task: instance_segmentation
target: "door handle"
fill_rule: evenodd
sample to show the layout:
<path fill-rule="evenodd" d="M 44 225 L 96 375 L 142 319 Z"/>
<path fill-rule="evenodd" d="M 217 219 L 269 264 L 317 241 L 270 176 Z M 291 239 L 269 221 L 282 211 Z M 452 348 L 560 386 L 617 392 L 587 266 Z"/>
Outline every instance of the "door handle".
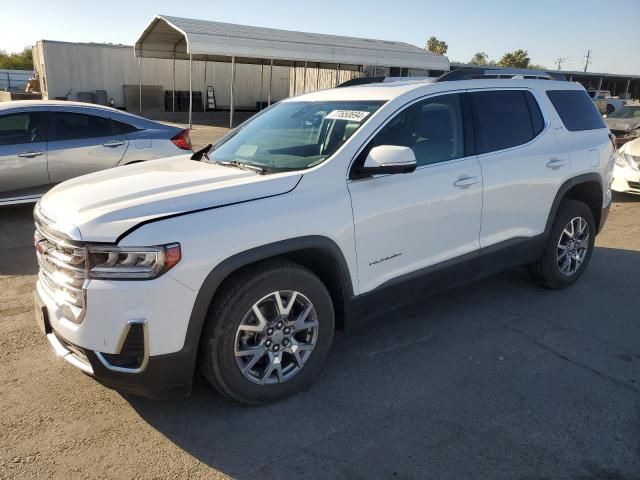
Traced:
<path fill-rule="evenodd" d="M 108 142 L 103 144 L 104 147 L 114 148 L 120 146 L 124 144 L 124 141 L 110 141 Z"/>
<path fill-rule="evenodd" d="M 478 177 L 468 176 L 465 175 L 457 179 L 452 185 L 458 188 L 465 189 L 469 187 L 474 184 L 478 183 L 479 180 Z"/>
<path fill-rule="evenodd" d="M 567 164 L 566 160 L 558 158 L 552 158 L 546 163 L 546 167 L 547 167 L 553 170 L 556 170 Z"/>
<path fill-rule="evenodd" d="M 44 151 L 24 151 L 26 152 L 19 153 L 18 156 L 24 158 L 34 158 L 36 157 L 44 154 Z"/>

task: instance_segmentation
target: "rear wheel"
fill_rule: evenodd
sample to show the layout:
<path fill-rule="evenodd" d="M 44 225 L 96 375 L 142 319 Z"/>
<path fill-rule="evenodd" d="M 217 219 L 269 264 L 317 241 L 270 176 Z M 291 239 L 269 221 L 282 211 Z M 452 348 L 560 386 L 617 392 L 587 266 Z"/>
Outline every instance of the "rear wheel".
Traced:
<path fill-rule="evenodd" d="M 572 284 L 583 274 L 590 259 L 594 247 L 596 228 L 594 218 L 590 208 L 584 203 L 574 200 L 564 200 L 560 206 L 549 237 L 547 245 L 541 257 L 531 265 L 530 271 L 535 280 L 543 286 L 554 289 L 563 288 Z"/>
<path fill-rule="evenodd" d="M 204 328 L 201 346 L 200 366 L 206 378 L 224 395 L 241 403 L 260 404 L 280 399 L 307 386 L 326 359 L 332 342 L 334 327 L 334 313 L 331 298 L 325 286 L 312 272 L 297 264 L 286 261 L 271 261 L 249 269 L 231 278 L 217 295 Z"/>

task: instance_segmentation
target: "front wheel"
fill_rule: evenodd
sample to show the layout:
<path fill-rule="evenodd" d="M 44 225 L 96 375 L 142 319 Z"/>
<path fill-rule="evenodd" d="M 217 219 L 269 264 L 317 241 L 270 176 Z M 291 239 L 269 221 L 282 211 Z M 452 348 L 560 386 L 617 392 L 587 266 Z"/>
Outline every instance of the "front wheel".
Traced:
<path fill-rule="evenodd" d="M 245 404 L 262 404 L 285 397 L 307 386 L 326 359 L 332 342 L 334 327 L 334 313 L 331 298 L 325 286 L 312 272 L 297 264 L 286 261 L 270 261 L 249 269 L 231 278 L 224 286 L 212 305 L 203 333 L 200 351 L 200 367 L 206 378 L 222 393 L 229 398 Z"/>
<path fill-rule="evenodd" d="M 544 251 L 541 257 L 531 265 L 530 270 L 534 279 L 544 287 L 555 289 L 567 287 L 576 281 L 584 272 L 589 262 L 594 246 L 596 230 L 595 221 L 590 208 L 582 202 L 574 200 L 564 200 L 559 208 Z"/>

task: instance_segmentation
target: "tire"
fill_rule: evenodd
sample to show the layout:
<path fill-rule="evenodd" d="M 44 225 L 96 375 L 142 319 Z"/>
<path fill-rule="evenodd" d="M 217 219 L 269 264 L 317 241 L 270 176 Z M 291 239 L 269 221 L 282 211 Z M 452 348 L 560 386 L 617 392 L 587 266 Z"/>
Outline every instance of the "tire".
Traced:
<path fill-rule="evenodd" d="M 206 379 L 227 398 L 244 404 L 257 405 L 276 401 L 301 390 L 309 384 L 325 361 L 332 343 L 335 322 L 333 304 L 327 288 L 313 273 L 301 265 L 284 260 L 264 262 L 235 274 L 224 283 L 210 308 L 201 339 L 199 365 Z M 257 317 L 256 306 L 262 318 Z"/>
<path fill-rule="evenodd" d="M 563 200 L 560 205 L 545 248 L 541 257 L 530 266 L 530 272 L 535 280 L 544 287 L 552 289 L 561 289 L 573 284 L 584 272 L 590 260 L 594 247 L 596 227 L 592 211 L 585 203 L 574 200 Z M 574 246 L 568 246 L 572 239 L 567 232 L 574 231 Z M 577 259 L 575 255 L 567 255 L 573 251 L 581 260 Z M 581 226 L 586 229 L 580 233 Z M 584 237 L 585 231 L 588 237 Z"/>

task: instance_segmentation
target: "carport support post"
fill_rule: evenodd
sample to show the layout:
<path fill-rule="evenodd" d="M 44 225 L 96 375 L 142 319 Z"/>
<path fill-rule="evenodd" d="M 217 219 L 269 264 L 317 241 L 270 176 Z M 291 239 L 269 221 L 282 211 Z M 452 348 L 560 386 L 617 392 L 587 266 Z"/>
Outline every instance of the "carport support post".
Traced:
<path fill-rule="evenodd" d="M 603 82 L 603 78 L 601 77 L 600 77 L 598 82 L 598 86 L 596 90 L 597 90 L 598 93 L 598 95 L 602 87 Z"/>
<path fill-rule="evenodd" d="M 627 79 L 625 86 L 625 88 L 624 95 L 625 93 L 625 98 L 627 98 L 630 85 L 630 79 Z"/>
<path fill-rule="evenodd" d="M 235 107 L 234 103 L 235 85 L 235 74 L 236 70 L 235 61 L 235 56 L 232 56 L 231 67 L 231 76 L 230 109 L 230 123 L 229 128 L 233 128 L 234 107 Z"/>
<path fill-rule="evenodd" d="M 192 128 L 192 112 L 193 106 L 192 83 L 192 54 L 189 54 L 189 112 L 188 116 L 189 130 L 193 129 Z"/>
<path fill-rule="evenodd" d="M 261 111 L 262 107 L 264 88 L 264 65 L 261 60 L 261 74 L 260 78 L 261 80 L 260 93 L 259 102 L 259 106 L 258 110 Z"/>
<path fill-rule="evenodd" d="M 304 70 L 303 89 L 303 93 L 306 93 L 307 77 L 307 61 L 305 61 L 304 64 Z"/>
<path fill-rule="evenodd" d="M 272 86 L 273 66 L 273 58 L 271 58 L 270 65 L 269 83 L 268 100 L 268 106 L 272 105 L 271 104 Z"/>
<path fill-rule="evenodd" d="M 337 87 L 339 83 L 339 76 L 340 64 L 337 64 L 336 69 L 336 79 L 335 86 Z"/>
<path fill-rule="evenodd" d="M 291 96 L 295 96 L 296 94 L 297 88 L 297 84 L 296 86 L 297 80 L 296 75 L 297 71 L 296 62 L 293 62 L 293 95 Z"/>
<path fill-rule="evenodd" d="M 374 65 L 373 77 L 376 77 L 377 73 L 377 65 Z"/>
<path fill-rule="evenodd" d="M 142 110 L 142 69 L 141 58 L 143 57 L 139 57 L 139 111 L 141 114 Z"/>
<path fill-rule="evenodd" d="M 175 57 L 173 60 L 173 74 L 172 93 L 172 112 L 175 113 L 175 90 L 176 86 L 175 81 Z"/>

